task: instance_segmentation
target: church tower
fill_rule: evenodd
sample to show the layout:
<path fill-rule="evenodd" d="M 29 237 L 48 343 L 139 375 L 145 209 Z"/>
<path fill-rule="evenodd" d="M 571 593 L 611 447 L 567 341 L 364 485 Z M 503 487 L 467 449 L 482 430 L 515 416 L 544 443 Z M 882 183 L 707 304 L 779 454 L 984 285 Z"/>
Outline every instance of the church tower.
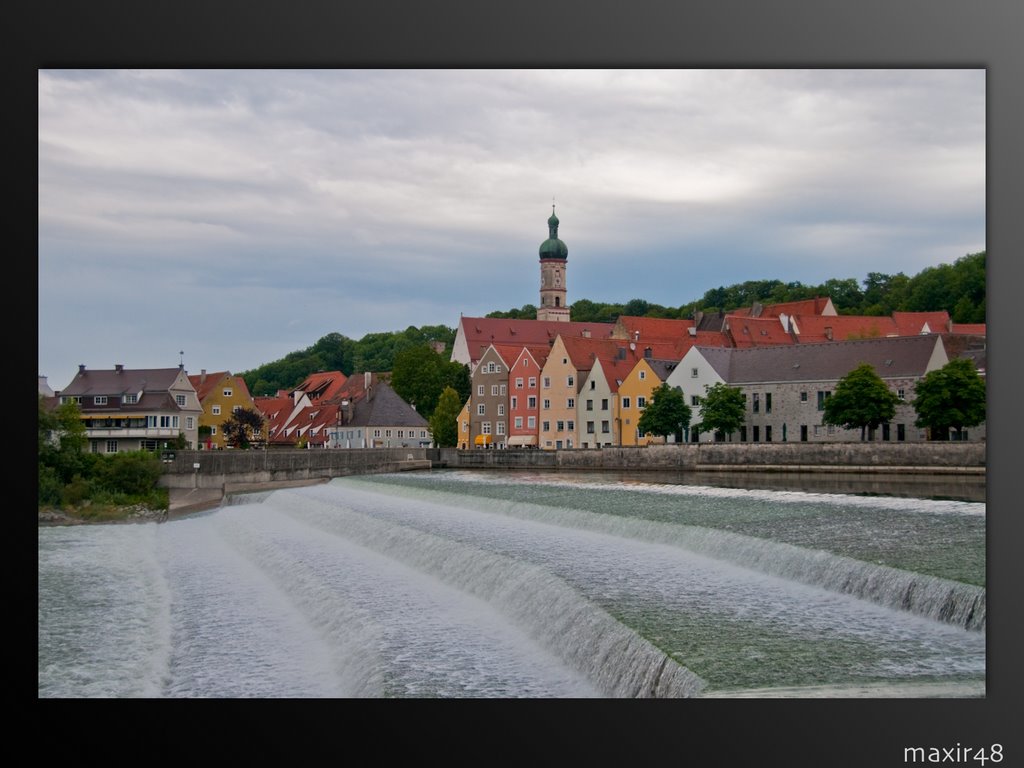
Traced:
<path fill-rule="evenodd" d="M 554 321 L 570 321 L 570 309 L 566 300 L 567 245 L 558 237 L 558 229 L 559 221 L 554 212 L 554 204 L 552 205 L 552 214 L 548 220 L 549 238 L 542 243 L 539 250 L 541 277 L 540 298 L 537 314 L 537 320 Z"/>

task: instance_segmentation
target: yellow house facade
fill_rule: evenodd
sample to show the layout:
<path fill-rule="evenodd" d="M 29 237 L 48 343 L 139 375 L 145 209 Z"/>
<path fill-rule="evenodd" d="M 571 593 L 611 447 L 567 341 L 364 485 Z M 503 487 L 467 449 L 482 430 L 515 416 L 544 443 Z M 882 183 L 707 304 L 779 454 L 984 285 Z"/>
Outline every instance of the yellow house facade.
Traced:
<path fill-rule="evenodd" d="M 460 450 L 467 450 L 470 446 L 470 400 L 468 400 L 459 414 L 458 419 L 458 436 L 457 445 Z"/>
<path fill-rule="evenodd" d="M 576 398 L 577 399 L 579 373 L 567 349 L 563 338 L 559 335 L 555 340 L 540 375 L 538 440 L 540 448 L 550 450 L 578 447 Z"/>
<path fill-rule="evenodd" d="M 618 411 L 617 420 L 620 426 L 621 446 L 641 446 L 665 443 L 665 437 L 640 434 L 637 424 L 653 393 L 676 367 L 676 362 L 646 358 L 641 358 L 623 380 L 618 391 Z"/>
<path fill-rule="evenodd" d="M 245 408 L 258 411 L 244 379 L 227 371 L 208 374 L 204 369 L 199 375 L 189 375 L 190 382 L 196 390 L 203 411 L 199 418 L 199 448 L 203 450 L 218 450 L 226 447 L 221 425 L 238 409 Z"/>

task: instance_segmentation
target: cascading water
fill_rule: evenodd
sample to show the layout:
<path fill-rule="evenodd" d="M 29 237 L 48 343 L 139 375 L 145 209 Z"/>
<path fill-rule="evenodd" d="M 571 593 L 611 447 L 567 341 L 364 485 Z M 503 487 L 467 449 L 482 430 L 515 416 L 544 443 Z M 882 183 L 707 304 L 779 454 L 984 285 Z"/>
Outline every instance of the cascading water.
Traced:
<path fill-rule="evenodd" d="M 583 482 L 461 472 L 346 478 L 322 485 L 240 496 L 218 510 L 167 524 L 40 529 L 40 696 L 526 697 L 796 695 L 983 696 L 985 671 L 984 586 L 950 578 L 963 565 L 939 552 L 943 538 L 960 536 L 961 555 L 983 527 L 983 508 L 910 500 L 812 498 L 767 492 L 749 495 L 718 490 Z M 922 528 L 915 542 L 871 542 L 877 526 Z"/>

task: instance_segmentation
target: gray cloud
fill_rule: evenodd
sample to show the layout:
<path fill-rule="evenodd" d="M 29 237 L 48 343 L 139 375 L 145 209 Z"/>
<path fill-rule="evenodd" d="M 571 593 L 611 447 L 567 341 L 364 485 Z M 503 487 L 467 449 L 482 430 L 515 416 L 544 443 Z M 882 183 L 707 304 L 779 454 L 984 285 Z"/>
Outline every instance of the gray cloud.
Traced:
<path fill-rule="evenodd" d="M 537 302 L 537 254 L 554 196 L 570 258 L 569 297 L 622 302 L 636 296 L 667 305 L 681 305 L 720 285 L 765 277 L 815 283 L 831 277 L 863 278 L 869 271 L 914 273 L 985 247 L 985 74 L 983 70 L 266 70 L 40 71 L 39 79 L 39 369 L 57 389 L 69 383 L 78 365 L 160 367 L 176 365 L 183 348 L 187 368 L 246 370 L 308 345 L 333 330 L 351 336 L 434 323 L 456 324 L 458 317 Z"/>

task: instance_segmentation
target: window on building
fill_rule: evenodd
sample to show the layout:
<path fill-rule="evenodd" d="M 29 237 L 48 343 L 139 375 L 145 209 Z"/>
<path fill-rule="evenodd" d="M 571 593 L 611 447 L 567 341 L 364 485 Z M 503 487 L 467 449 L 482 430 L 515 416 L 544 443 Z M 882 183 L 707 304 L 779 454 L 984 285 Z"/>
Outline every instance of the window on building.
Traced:
<path fill-rule="evenodd" d="M 817 437 L 821 436 L 822 425 L 814 425 L 814 436 Z"/>
<path fill-rule="evenodd" d="M 498 385 L 492 385 L 491 390 L 491 396 L 494 397 L 498 396 L 499 390 Z"/>
<path fill-rule="evenodd" d="M 106 453 L 118 453 L 118 440 L 107 440 L 106 443 Z"/>
<path fill-rule="evenodd" d="M 882 424 L 882 441 L 891 441 L 891 431 L 889 422 Z"/>
<path fill-rule="evenodd" d="M 232 413 L 236 413 L 241 410 L 242 406 L 238 405 L 234 405 L 232 408 Z"/>
<path fill-rule="evenodd" d="M 898 388 L 897 391 L 897 396 L 899 400 L 904 401 L 905 399 L 905 392 L 904 388 Z"/>
<path fill-rule="evenodd" d="M 387 438 L 391 438 L 392 436 L 392 430 L 390 429 L 386 429 L 385 432 L 385 437 Z"/>
<path fill-rule="evenodd" d="M 506 396 L 507 392 L 507 385 L 503 384 L 499 385 L 499 395 L 502 396 Z"/>
<path fill-rule="evenodd" d="M 691 377 L 693 378 L 697 378 L 699 374 L 699 372 L 698 368 L 694 367 L 695 368 L 691 368 Z"/>
<path fill-rule="evenodd" d="M 404 438 L 404 430 L 398 430 L 397 435 L 398 438 Z"/>
<path fill-rule="evenodd" d="M 608 399 L 604 398 L 601 402 L 601 408 L 602 410 L 607 411 L 609 406 L 608 403 L 609 403 Z"/>
<path fill-rule="evenodd" d="M 760 413 L 760 393 L 753 393 L 752 406 L 752 413 Z"/>
<path fill-rule="evenodd" d="M 211 429 L 211 436 L 215 436 L 217 433 L 217 426 L 212 424 Z"/>
<path fill-rule="evenodd" d="M 189 416 L 186 420 L 186 429 L 191 430 L 194 428 L 194 417 Z"/>
<path fill-rule="evenodd" d="M 523 419 L 520 415 L 514 418 L 514 428 L 518 430 L 523 428 Z"/>
<path fill-rule="evenodd" d="M 159 416 L 160 428 L 168 428 L 171 426 L 170 421 L 170 417 L 166 415 Z"/>
<path fill-rule="evenodd" d="M 517 377 L 515 380 L 515 388 L 520 389 L 522 389 L 524 385 L 524 379 L 521 377 Z"/>
<path fill-rule="evenodd" d="M 638 375 L 640 380 L 645 380 L 646 378 L 646 371 L 642 370 L 640 370 Z"/>
<path fill-rule="evenodd" d="M 95 396 L 93 399 L 95 405 L 106 405 L 108 402 L 108 396 Z"/>
<path fill-rule="evenodd" d="M 744 425 L 740 427 L 740 442 L 747 442 L 747 427 Z"/>
<path fill-rule="evenodd" d="M 623 397 L 622 400 L 622 408 L 624 409 L 628 409 L 631 407 L 630 398 L 628 397 Z"/>
<path fill-rule="evenodd" d="M 765 393 L 765 414 L 772 412 L 772 393 Z"/>
<path fill-rule="evenodd" d="M 528 409 L 535 410 L 537 407 L 537 396 L 528 396 Z"/>
<path fill-rule="evenodd" d="M 694 396 L 691 396 L 691 405 L 697 407 L 695 406 L 699 406 L 700 402 L 700 397 L 696 395 L 692 395 Z"/>
<path fill-rule="evenodd" d="M 510 408 L 515 411 L 518 407 L 518 400 L 517 396 L 512 396 L 510 400 Z"/>
<path fill-rule="evenodd" d="M 601 433 L 606 434 L 610 433 L 610 423 L 608 420 L 604 420 L 601 422 L 602 428 Z"/>
<path fill-rule="evenodd" d="M 232 397 L 234 391 L 230 388 L 226 388 L 222 390 L 222 392 L 224 397 Z"/>
<path fill-rule="evenodd" d="M 772 425 L 765 425 L 765 442 L 772 442 Z"/>
<path fill-rule="evenodd" d="M 212 415 L 220 415 L 221 413 L 221 406 L 219 405 L 214 405 L 211 407 L 211 411 Z"/>
<path fill-rule="evenodd" d="M 158 424 L 158 419 L 156 415 L 148 415 L 146 418 L 146 424 L 147 428 L 156 428 Z"/>
<path fill-rule="evenodd" d="M 550 422 L 548 421 L 543 421 L 542 424 L 542 431 L 547 432 L 551 431 L 550 430 Z"/>
<path fill-rule="evenodd" d="M 477 405 L 477 415 L 485 415 L 486 411 L 486 409 L 485 404 L 481 403 Z"/>
<path fill-rule="evenodd" d="M 567 377 L 567 386 L 571 386 L 570 387 L 574 386 L 574 376 L 571 375 Z"/>
<path fill-rule="evenodd" d="M 543 402 L 543 409 L 547 410 L 550 409 L 550 399 L 544 399 Z"/>
<path fill-rule="evenodd" d="M 185 406 L 186 402 L 186 396 L 180 394 L 175 396 L 176 404 L 181 407 Z"/>
<path fill-rule="evenodd" d="M 760 428 L 756 424 L 753 428 L 753 442 L 760 442 Z"/>
<path fill-rule="evenodd" d="M 560 432 L 564 431 L 565 427 L 565 422 L 562 420 L 557 420 L 556 423 L 556 432 Z"/>
<path fill-rule="evenodd" d="M 901 423 L 902 424 L 897 424 L 897 441 L 906 441 L 906 436 L 905 425 Z"/>
<path fill-rule="evenodd" d="M 831 391 L 817 391 L 817 411 L 824 411 L 824 406 L 825 400 L 831 396 Z"/>
<path fill-rule="evenodd" d="M 589 383 L 589 389 L 591 390 L 595 390 L 596 386 L 596 382 L 592 379 Z"/>
<path fill-rule="evenodd" d="M 127 394 L 122 397 L 122 402 L 125 404 L 137 404 L 137 394 Z"/>
<path fill-rule="evenodd" d="M 532 389 L 537 387 L 537 381 L 536 377 L 529 377 L 528 382 L 528 387 Z"/>
<path fill-rule="evenodd" d="M 550 388 L 550 377 L 544 377 L 543 380 L 543 388 Z"/>
<path fill-rule="evenodd" d="M 485 392 L 483 384 L 479 384 L 481 385 L 478 385 L 477 392 L 478 396 L 483 397 Z"/>
<path fill-rule="evenodd" d="M 803 402 L 807 402 L 808 400 L 808 393 L 805 391 L 801 391 L 800 394 L 800 401 Z"/>
<path fill-rule="evenodd" d="M 575 429 L 575 424 L 574 420 L 568 420 L 567 423 L 567 430 L 572 433 Z"/>
<path fill-rule="evenodd" d="M 587 421 L 586 424 L 586 430 L 587 434 L 595 434 L 595 423 L 592 421 Z"/>
<path fill-rule="evenodd" d="M 496 423 L 496 435 L 505 435 L 505 421 L 500 421 Z"/>
<path fill-rule="evenodd" d="M 642 396 L 637 396 L 637 408 L 642 409 L 646 408 L 646 397 Z"/>
<path fill-rule="evenodd" d="M 505 414 L 505 407 L 503 403 L 499 403 L 497 406 L 497 415 L 500 416 L 504 416 Z"/>
<path fill-rule="evenodd" d="M 575 399 L 573 398 L 568 398 L 567 401 L 567 408 L 575 408 Z"/>
<path fill-rule="evenodd" d="M 531 430 L 536 428 L 536 416 L 527 416 L 527 428 Z"/>
<path fill-rule="evenodd" d="M 586 402 L 585 408 L 588 412 L 593 410 L 593 400 L 589 398 Z"/>
<path fill-rule="evenodd" d="M 556 443 L 556 449 L 562 449 L 563 447 L 563 441 L 561 440 L 557 440 Z"/>

